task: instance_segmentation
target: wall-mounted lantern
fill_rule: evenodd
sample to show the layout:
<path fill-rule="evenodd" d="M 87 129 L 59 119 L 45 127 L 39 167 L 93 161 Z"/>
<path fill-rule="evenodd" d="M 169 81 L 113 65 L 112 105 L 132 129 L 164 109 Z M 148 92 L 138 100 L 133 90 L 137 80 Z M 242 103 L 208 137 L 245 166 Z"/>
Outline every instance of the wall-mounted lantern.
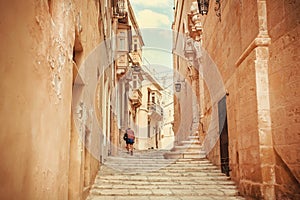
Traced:
<path fill-rule="evenodd" d="M 202 15 L 207 15 L 209 6 L 209 0 L 197 0 L 199 12 Z M 216 14 L 219 19 L 220 22 L 221 20 L 221 5 L 220 0 L 214 0 L 216 1 L 216 5 L 215 10 Z"/>
<path fill-rule="evenodd" d="M 176 92 L 180 92 L 181 90 L 181 81 L 180 83 L 179 81 L 175 83 L 175 90 Z"/>
<path fill-rule="evenodd" d="M 189 62 L 193 62 L 194 58 L 194 43 L 193 39 L 188 36 L 185 42 L 184 50 L 184 54 L 187 59 Z"/>
<path fill-rule="evenodd" d="M 182 87 L 182 84 L 186 85 L 185 84 L 185 79 L 182 81 L 178 80 L 174 83 L 175 89 L 176 92 L 180 92 Z"/>
<path fill-rule="evenodd" d="M 141 71 L 141 67 L 136 65 L 134 65 L 130 67 L 132 68 L 134 72 L 140 72 Z"/>
<path fill-rule="evenodd" d="M 208 11 L 209 4 L 209 0 L 197 0 L 199 12 L 201 15 L 207 15 Z"/>
<path fill-rule="evenodd" d="M 113 12 L 115 17 L 122 18 L 124 17 L 126 12 L 125 9 L 125 0 L 112 0 Z"/>

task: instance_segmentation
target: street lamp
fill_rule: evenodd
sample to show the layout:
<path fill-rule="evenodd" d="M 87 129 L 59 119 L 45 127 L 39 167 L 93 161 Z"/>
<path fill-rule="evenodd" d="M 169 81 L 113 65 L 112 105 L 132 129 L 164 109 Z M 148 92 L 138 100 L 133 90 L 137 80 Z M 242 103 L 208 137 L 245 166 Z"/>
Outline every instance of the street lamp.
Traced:
<path fill-rule="evenodd" d="M 175 90 L 176 92 L 180 92 L 181 90 L 181 84 L 178 80 L 175 84 Z"/>
<path fill-rule="evenodd" d="M 209 4 L 209 0 L 197 0 L 199 12 L 201 15 L 207 15 L 208 11 Z"/>
<path fill-rule="evenodd" d="M 197 0 L 199 12 L 202 15 L 207 15 L 209 6 L 209 0 Z M 221 20 L 221 5 L 220 0 L 216 0 L 216 5 L 215 10 L 216 14 L 219 19 L 220 22 Z"/>
<path fill-rule="evenodd" d="M 175 90 L 176 92 L 180 92 L 181 90 L 182 83 L 184 83 L 184 87 L 185 85 L 185 78 L 183 81 L 177 80 L 174 85 L 175 85 Z"/>
<path fill-rule="evenodd" d="M 192 63 L 194 58 L 194 43 L 193 39 L 188 36 L 187 37 L 187 38 L 185 42 L 184 49 L 184 54 L 188 61 Z"/>

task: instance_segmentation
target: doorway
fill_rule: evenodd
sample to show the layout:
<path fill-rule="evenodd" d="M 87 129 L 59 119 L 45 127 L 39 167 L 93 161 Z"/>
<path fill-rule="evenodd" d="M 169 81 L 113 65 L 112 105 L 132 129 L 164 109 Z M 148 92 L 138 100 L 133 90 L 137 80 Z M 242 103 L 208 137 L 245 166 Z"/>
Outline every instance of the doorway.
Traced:
<path fill-rule="evenodd" d="M 229 176 L 230 169 L 229 168 L 229 153 L 228 148 L 229 144 L 228 137 L 228 125 L 227 121 L 226 102 L 226 96 L 224 96 L 218 103 L 218 108 L 219 124 L 220 144 L 220 155 L 221 169 L 222 173 L 227 174 L 225 175 Z"/>

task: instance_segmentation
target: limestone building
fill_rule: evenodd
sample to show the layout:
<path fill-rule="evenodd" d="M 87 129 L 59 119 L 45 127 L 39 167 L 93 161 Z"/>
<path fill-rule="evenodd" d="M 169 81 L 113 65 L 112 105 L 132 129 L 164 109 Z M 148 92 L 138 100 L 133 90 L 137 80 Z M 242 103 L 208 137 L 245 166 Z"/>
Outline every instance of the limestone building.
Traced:
<path fill-rule="evenodd" d="M 173 122 L 174 124 L 174 104 L 173 93 L 172 91 L 168 89 L 164 89 L 162 92 L 162 100 L 163 118 L 163 122 L 161 138 L 161 148 L 164 149 L 170 149 L 173 147 L 174 141 Z"/>
<path fill-rule="evenodd" d="M 70 1 L 66 0 L 50 1 L 27 1 L 22 2 L 13 0 L 8 2 L 1 1 L 0 38 L 5 49 L 0 54 L 1 77 L 0 86 L 2 90 L 0 101 L 0 108 L 1 114 L 0 121 L 1 163 L 0 167 L 1 179 L 0 199 L 85 199 L 89 191 L 101 163 L 108 155 L 113 154 L 119 143 L 119 129 L 117 117 L 113 111 L 115 103 L 111 97 L 117 86 L 121 68 L 117 64 L 117 43 L 127 45 L 119 40 L 124 35 L 120 30 L 125 30 L 125 42 L 133 40 L 128 35 L 132 26 L 139 41 L 135 41 L 134 34 L 132 48 L 142 44 L 137 27 L 129 1 L 116 0 L 84 1 Z M 137 58 L 127 58 L 133 64 Z M 131 25 L 125 22 L 129 17 Z"/>
<path fill-rule="evenodd" d="M 137 132 L 137 109 L 140 108 L 142 95 L 140 89 L 142 78 L 139 72 L 142 64 L 142 48 L 144 44 L 139 27 L 129 0 L 113 1 L 117 8 L 115 8 L 115 17 L 113 22 L 113 26 L 115 35 L 114 60 L 114 66 L 116 70 L 116 86 L 114 89 L 114 96 L 112 100 L 114 105 L 112 109 L 113 111 L 116 124 L 114 131 L 114 135 L 111 139 L 112 143 L 111 148 L 114 155 L 119 150 L 125 147 L 125 143 L 123 140 L 123 135 L 128 127 Z"/>
<path fill-rule="evenodd" d="M 136 117 L 135 122 L 131 124 L 135 127 L 136 135 L 137 139 L 136 140 L 135 148 L 141 150 L 154 149 L 161 148 L 161 138 L 163 115 L 163 110 L 161 106 L 162 101 L 162 97 L 161 92 L 162 88 L 153 76 L 151 76 L 149 72 L 145 66 L 141 66 L 138 73 L 134 74 L 133 79 L 132 85 L 138 85 L 138 88 L 133 87 L 134 91 L 138 90 L 140 95 L 139 107 L 136 111 Z M 140 80 L 138 84 L 134 84 L 136 80 Z"/>
<path fill-rule="evenodd" d="M 299 134 L 299 87 L 300 79 L 298 75 L 300 71 L 298 51 L 299 47 L 299 12 L 300 4 L 296 1 L 271 1 L 267 0 L 257 1 L 210 1 L 207 15 L 199 15 L 197 1 L 187 0 L 176 0 L 175 5 L 175 16 L 173 25 L 174 35 L 174 69 L 180 73 L 176 81 L 181 85 L 181 90 L 175 98 L 175 118 L 174 127 L 176 135 L 176 140 L 181 140 L 193 131 L 191 124 L 198 124 L 198 130 L 209 160 L 220 166 L 221 170 L 238 183 L 241 193 L 247 197 L 257 199 L 299 199 L 299 171 L 300 167 L 299 156 L 300 139 Z M 186 135 L 181 127 L 188 131 Z"/>

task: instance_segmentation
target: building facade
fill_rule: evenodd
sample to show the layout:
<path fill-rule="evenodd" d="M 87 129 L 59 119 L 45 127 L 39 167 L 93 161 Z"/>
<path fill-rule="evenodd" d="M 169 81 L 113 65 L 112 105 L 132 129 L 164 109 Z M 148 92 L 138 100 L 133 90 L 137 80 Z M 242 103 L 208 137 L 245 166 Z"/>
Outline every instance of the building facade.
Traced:
<path fill-rule="evenodd" d="M 116 155 L 120 149 L 125 148 L 125 143 L 123 140 L 123 135 L 129 126 L 133 131 L 137 132 L 137 110 L 141 105 L 141 101 L 142 95 L 140 89 L 142 78 L 139 72 L 142 64 L 142 48 L 144 44 L 139 27 L 129 0 L 119 0 L 114 2 L 114 5 L 116 5 L 113 24 L 113 29 L 115 34 L 114 61 L 114 67 L 116 71 L 116 86 L 114 89 L 114 116 L 116 123 L 113 141 L 111 148 L 114 156 Z"/>
<path fill-rule="evenodd" d="M 175 50 L 174 61 L 174 67 L 187 80 L 187 72 L 190 71 L 189 66 L 199 73 L 196 93 L 199 121 L 198 131 L 202 139 L 204 148 L 208 146 L 207 157 L 216 164 L 227 174 L 238 183 L 241 193 L 249 198 L 270 199 L 299 199 L 299 171 L 300 167 L 299 156 L 299 125 L 298 121 L 299 97 L 298 86 L 300 82 L 298 74 L 299 70 L 299 58 L 297 50 L 299 45 L 299 2 L 267 1 L 253 1 L 220 1 L 220 9 L 213 9 L 219 7 L 215 1 L 210 1 L 207 15 L 202 16 L 195 13 L 196 1 L 175 1 L 175 17 L 173 26 Z M 182 43 L 189 38 L 193 39 L 193 44 L 200 47 L 194 48 L 193 62 L 189 63 L 188 58 L 181 55 L 185 53 L 188 54 L 188 49 L 184 49 L 184 45 L 180 46 L 177 39 L 180 34 L 184 35 Z M 212 91 L 217 91 L 211 83 L 212 78 L 218 83 L 216 74 L 210 74 L 216 69 L 223 83 L 216 88 L 225 88 L 217 95 L 212 98 Z M 175 116 L 174 128 L 178 129 L 180 122 L 180 114 Z M 177 99 L 175 106 L 175 114 L 184 104 Z M 198 74 L 193 72 L 193 76 Z M 214 138 L 218 138 L 215 143 Z"/>
<path fill-rule="evenodd" d="M 2 97 L 0 101 L 1 119 L 1 163 L 0 167 L 1 179 L 0 199 L 85 199 L 88 193 L 101 164 L 107 156 L 113 154 L 120 145 L 120 124 L 114 110 L 116 103 L 112 97 L 117 87 L 123 65 L 118 64 L 124 53 L 119 56 L 117 48 L 124 50 L 125 45 L 132 44 L 132 49 L 143 45 L 129 1 L 113 1 L 105 0 L 88 2 L 80 1 L 62 1 L 33 1 L 21 2 L 17 1 L 1 2 L 1 30 L 0 39 L 7 50 L 0 52 Z M 126 57 L 127 66 L 131 63 L 137 62 L 137 56 L 133 58 Z M 130 41 L 131 27 L 135 31 L 133 44 L 126 41 Z M 128 17 L 132 24 L 125 23 Z M 119 40 L 123 37 L 125 41 Z"/>
<path fill-rule="evenodd" d="M 140 150 L 155 149 L 161 148 L 161 135 L 162 129 L 163 111 L 161 105 L 162 99 L 161 92 L 162 88 L 154 78 L 150 74 L 143 65 L 139 72 L 141 76 L 141 85 L 139 86 L 141 94 L 141 102 L 140 107 L 136 110 L 137 115 L 136 126 L 135 124 L 136 130 L 136 134 L 137 138 L 135 148 Z"/>
<path fill-rule="evenodd" d="M 173 92 L 167 89 L 164 89 L 162 92 L 162 99 L 163 117 L 163 122 L 161 138 L 161 148 L 164 149 L 168 150 L 172 148 L 174 144 L 174 134 L 173 130 L 174 118 L 174 103 Z"/>

